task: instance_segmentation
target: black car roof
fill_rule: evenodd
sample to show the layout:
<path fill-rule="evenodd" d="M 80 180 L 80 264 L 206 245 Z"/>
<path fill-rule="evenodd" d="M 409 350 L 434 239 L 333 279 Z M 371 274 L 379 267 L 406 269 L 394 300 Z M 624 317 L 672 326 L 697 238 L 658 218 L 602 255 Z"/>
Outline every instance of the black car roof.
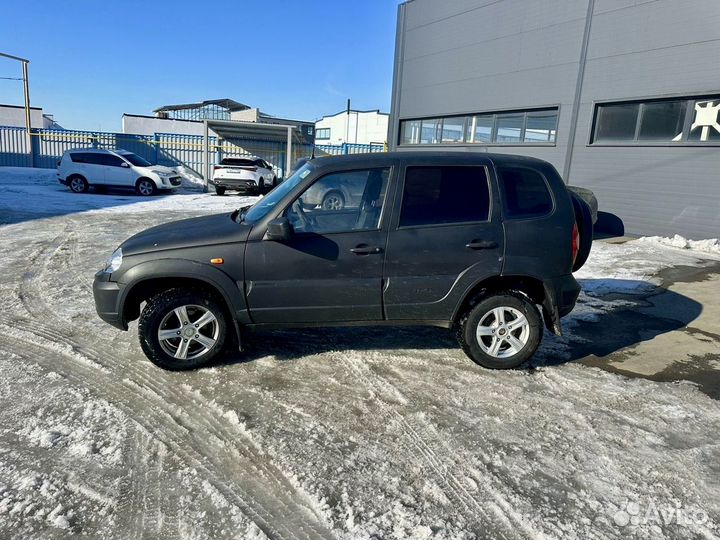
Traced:
<path fill-rule="evenodd" d="M 424 161 L 437 159 L 446 160 L 454 160 L 466 163 L 478 162 L 485 163 L 489 160 L 497 165 L 508 163 L 520 163 L 542 165 L 547 165 L 545 161 L 535 158 L 519 155 L 479 152 L 455 151 L 426 151 L 403 151 L 368 153 L 338 156 L 325 156 L 313 159 L 312 164 L 323 168 L 330 167 L 366 164 L 376 161 L 380 162 L 398 159 L 404 161 Z"/>

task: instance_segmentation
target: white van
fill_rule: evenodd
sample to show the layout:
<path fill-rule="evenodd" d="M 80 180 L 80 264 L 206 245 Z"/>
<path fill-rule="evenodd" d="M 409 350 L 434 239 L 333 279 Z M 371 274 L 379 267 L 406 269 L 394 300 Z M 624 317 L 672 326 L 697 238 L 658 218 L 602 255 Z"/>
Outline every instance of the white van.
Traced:
<path fill-rule="evenodd" d="M 159 190 L 167 190 L 179 187 L 182 181 L 181 176 L 172 168 L 151 164 L 140 156 L 124 150 L 112 150 L 88 148 L 66 150 L 58 164 L 57 176 L 60 183 L 67 186 L 75 193 L 86 193 L 90 186 L 102 186 L 133 189 L 140 195 L 147 196 L 152 195 Z"/>

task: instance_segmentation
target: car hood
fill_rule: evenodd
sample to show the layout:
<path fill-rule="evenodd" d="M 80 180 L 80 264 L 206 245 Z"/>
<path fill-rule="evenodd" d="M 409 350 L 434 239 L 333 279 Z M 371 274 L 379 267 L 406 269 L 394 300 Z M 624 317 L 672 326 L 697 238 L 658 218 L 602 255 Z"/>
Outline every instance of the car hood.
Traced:
<path fill-rule="evenodd" d="M 120 246 L 124 256 L 159 251 L 181 249 L 200 246 L 239 242 L 245 242 L 251 228 L 248 224 L 238 224 L 226 213 L 174 221 L 147 229 L 131 237 Z"/>

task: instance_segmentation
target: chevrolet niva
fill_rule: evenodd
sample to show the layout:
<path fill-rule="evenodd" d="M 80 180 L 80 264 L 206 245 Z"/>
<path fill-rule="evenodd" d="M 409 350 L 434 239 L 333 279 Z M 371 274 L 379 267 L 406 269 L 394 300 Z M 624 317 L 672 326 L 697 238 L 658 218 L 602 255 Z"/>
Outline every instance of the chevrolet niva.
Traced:
<path fill-rule="evenodd" d="M 127 331 L 129 322 L 139 318 L 139 340 L 145 355 L 158 366 L 172 370 L 192 369 L 209 362 L 233 342 L 241 351 L 247 330 L 305 327 L 379 325 L 431 325 L 455 330 L 461 347 L 473 361 L 486 368 L 514 368 L 526 362 L 536 351 L 545 327 L 560 335 L 560 319 L 573 309 L 581 288 L 572 273 L 585 263 L 592 243 L 592 216 L 589 206 L 578 196 L 569 192 L 553 165 L 533 158 L 492 154 L 424 152 L 397 152 L 312 159 L 255 204 L 226 214 L 180 220 L 151 228 L 126 240 L 111 256 L 105 268 L 96 274 L 94 284 L 95 307 L 103 321 Z M 324 204 L 317 186 L 325 193 L 343 194 L 343 204 Z"/>

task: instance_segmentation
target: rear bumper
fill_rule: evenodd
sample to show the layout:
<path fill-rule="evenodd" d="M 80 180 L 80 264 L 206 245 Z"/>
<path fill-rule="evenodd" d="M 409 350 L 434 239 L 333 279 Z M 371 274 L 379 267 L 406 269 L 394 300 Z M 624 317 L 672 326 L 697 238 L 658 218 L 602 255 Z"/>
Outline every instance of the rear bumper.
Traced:
<path fill-rule="evenodd" d="M 93 294 L 97 313 L 102 320 L 119 329 L 127 330 L 127 325 L 124 321 L 118 305 L 121 291 L 119 284 L 110 280 L 110 274 L 100 271 L 95 274 L 95 278 L 93 284 Z"/>
<path fill-rule="evenodd" d="M 258 191 L 258 184 L 254 180 L 232 179 L 219 178 L 213 179 L 208 183 L 217 187 L 241 191 L 252 192 Z"/>
<path fill-rule="evenodd" d="M 58 182 L 63 185 L 67 186 L 68 184 L 68 183 L 67 179 L 63 178 L 62 178 L 58 176 Z"/>

